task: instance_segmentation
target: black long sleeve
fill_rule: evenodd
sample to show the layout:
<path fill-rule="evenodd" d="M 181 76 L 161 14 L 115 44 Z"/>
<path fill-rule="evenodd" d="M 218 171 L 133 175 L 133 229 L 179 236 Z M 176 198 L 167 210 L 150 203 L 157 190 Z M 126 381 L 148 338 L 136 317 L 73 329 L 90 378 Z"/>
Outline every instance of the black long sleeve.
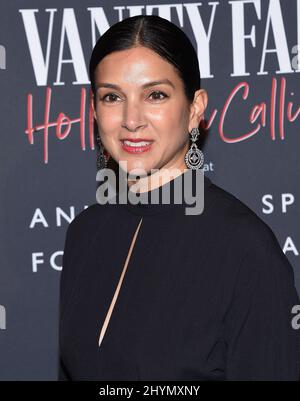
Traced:
<path fill-rule="evenodd" d="M 267 230 L 252 240 L 250 249 L 245 255 L 240 266 L 231 305 L 225 319 L 225 338 L 228 345 L 227 353 L 226 372 L 226 380 L 300 380 L 300 364 L 299 331 L 292 327 L 291 323 L 293 318 L 292 307 L 299 304 L 299 298 L 294 285 L 293 269 L 280 247 L 277 240 L 271 231 Z"/>

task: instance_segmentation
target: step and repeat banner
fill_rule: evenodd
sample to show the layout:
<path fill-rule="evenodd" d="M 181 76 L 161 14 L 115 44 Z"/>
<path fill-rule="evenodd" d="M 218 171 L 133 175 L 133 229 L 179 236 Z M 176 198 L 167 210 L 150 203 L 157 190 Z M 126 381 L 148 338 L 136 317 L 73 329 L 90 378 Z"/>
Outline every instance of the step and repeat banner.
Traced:
<path fill-rule="evenodd" d="M 186 32 L 198 53 L 203 88 L 207 89 L 209 101 L 205 116 L 206 124 L 204 135 L 205 174 L 216 184 L 233 194 L 251 208 L 270 226 L 294 269 L 296 287 L 300 294 L 300 169 L 299 165 L 300 127 L 299 89 L 300 67 L 298 53 L 300 41 L 300 0 L 268 0 L 168 1 L 25 0 L 0 1 L 0 78 L 1 84 L 0 107 L 1 118 L 0 221 L 0 380 L 56 380 L 58 359 L 58 327 L 59 285 L 65 236 L 68 225 L 77 214 L 96 201 L 96 147 L 94 141 L 88 67 L 91 51 L 98 38 L 113 24 L 127 17 L 142 14 L 156 14 L 171 21 Z"/>

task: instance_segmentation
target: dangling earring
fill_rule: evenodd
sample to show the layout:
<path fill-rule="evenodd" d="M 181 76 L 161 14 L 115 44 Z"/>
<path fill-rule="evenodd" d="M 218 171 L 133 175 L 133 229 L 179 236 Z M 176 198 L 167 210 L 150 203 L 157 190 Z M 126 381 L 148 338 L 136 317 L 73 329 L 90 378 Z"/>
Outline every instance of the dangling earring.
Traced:
<path fill-rule="evenodd" d="M 107 167 L 107 160 L 104 153 L 104 147 L 101 141 L 101 139 L 99 135 L 98 134 L 97 139 L 96 137 L 99 147 L 97 155 L 97 169 L 99 170 Z"/>
<path fill-rule="evenodd" d="M 190 148 L 187 152 L 185 156 L 185 162 L 188 168 L 193 169 L 200 169 L 204 162 L 204 156 L 202 151 L 197 147 L 196 143 L 195 143 L 198 137 L 199 133 L 199 129 L 194 127 L 191 131 L 191 137 L 192 143 Z"/>

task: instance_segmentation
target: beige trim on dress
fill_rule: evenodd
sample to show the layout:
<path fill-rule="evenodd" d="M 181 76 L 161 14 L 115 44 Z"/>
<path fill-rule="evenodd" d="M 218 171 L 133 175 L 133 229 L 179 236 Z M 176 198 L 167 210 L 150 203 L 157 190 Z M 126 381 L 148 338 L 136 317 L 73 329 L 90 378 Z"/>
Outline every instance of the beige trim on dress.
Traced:
<path fill-rule="evenodd" d="M 128 265 L 137 236 L 142 222 L 143 218 L 141 218 L 132 240 L 126 260 L 123 269 L 116 289 L 112 300 L 108 311 L 101 329 L 99 340 L 99 348 L 100 346 L 102 341 L 108 325 L 111 315 L 117 299 L 122 283 L 125 274 L 127 269 L 127 265 Z"/>

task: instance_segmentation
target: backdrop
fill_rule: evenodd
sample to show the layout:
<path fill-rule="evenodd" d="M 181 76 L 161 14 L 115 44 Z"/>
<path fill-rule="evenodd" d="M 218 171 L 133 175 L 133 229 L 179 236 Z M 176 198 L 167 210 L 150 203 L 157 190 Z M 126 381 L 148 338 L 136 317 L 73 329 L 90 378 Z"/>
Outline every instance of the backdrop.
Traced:
<path fill-rule="evenodd" d="M 0 184 L 1 203 L 0 214 L 0 339 L 1 343 L 0 380 L 56 380 L 58 355 L 58 317 L 59 283 L 66 229 L 71 220 L 87 206 L 96 202 L 96 152 L 94 144 L 88 73 L 89 58 L 96 40 L 113 24 L 127 17 L 142 14 L 156 14 L 173 22 L 187 33 L 198 52 L 203 86 L 208 92 L 209 102 L 206 114 L 205 172 L 214 183 L 230 192 L 249 206 L 271 227 L 294 269 L 297 290 L 300 294 L 300 270 L 299 261 L 300 239 L 299 214 L 300 198 L 298 158 L 300 141 L 299 130 L 300 113 L 298 88 L 300 67 L 298 56 L 298 45 L 300 41 L 300 0 L 254 0 L 183 2 L 167 1 L 26 0 L 2 1 L 0 5 L 1 153 Z"/>

